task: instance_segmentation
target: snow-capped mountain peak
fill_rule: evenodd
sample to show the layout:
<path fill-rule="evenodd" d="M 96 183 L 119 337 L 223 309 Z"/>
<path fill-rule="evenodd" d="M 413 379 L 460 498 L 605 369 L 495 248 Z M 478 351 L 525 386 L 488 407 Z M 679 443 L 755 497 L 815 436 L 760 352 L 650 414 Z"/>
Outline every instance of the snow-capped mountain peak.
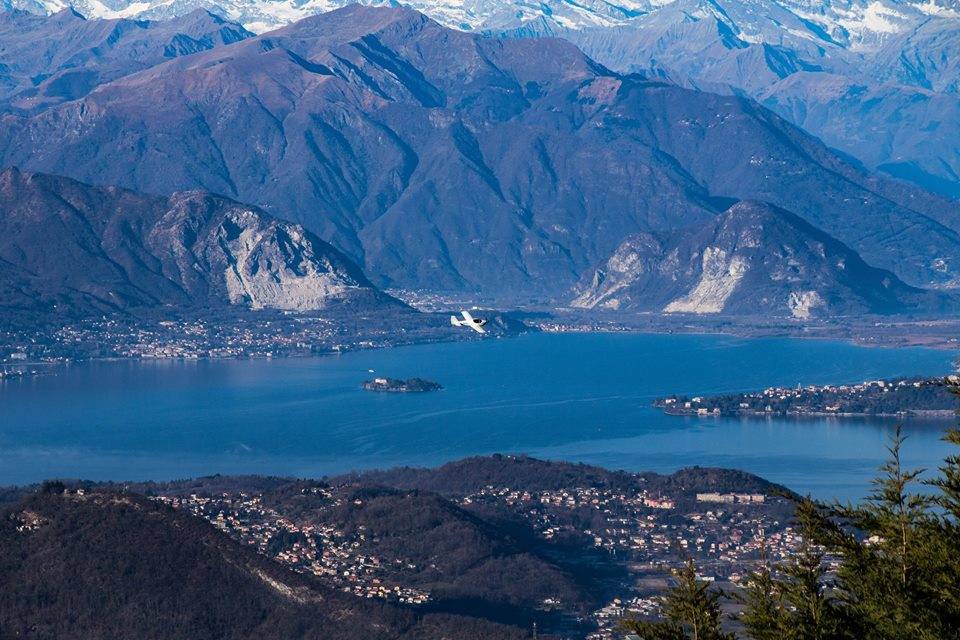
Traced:
<path fill-rule="evenodd" d="M 666 10 L 684 12 L 692 20 L 714 17 L 728 24 L 747 42 L 766 41 L 763 34 L 772 23 L 799 37 L 827 39 L 854 49 L 871 49 L 892 35 L 904 32 L 928 17 L 960 18 L 960 4 L 955 0 L 709 0 L 691 2 L 687 0 L 585 0 L 577 3 L 567 0 L 547 0 L 540 2 L 525 0 L 403 0 L 399 3 L 418 10 L 447 26 L 464 30 L 503 30 L 520 28 L 535 21 L 544 21 L 561 29 L 579 29 L 626 26 L 647 21 Z M 204 7 L 255 32 L 266 31 L 312 15 L 350 4 L 353 0 L 3 0 L 3 6 L 38 13 L 55 13 L 71 5 L 88 18 L 139 18 L 164 19 Z M 394 0 L 360 0 L 361 4 L 384 6 L 394 4 Z"/>

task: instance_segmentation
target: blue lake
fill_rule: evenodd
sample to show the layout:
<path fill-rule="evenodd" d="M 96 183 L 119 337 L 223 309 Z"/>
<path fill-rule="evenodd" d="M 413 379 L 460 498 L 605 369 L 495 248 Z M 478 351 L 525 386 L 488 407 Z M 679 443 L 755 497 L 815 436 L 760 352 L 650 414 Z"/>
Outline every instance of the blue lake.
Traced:
<path fill-rule="evenodd" d="M 720 336 L 618 334 L 541 334 L 509 339 L 403 347 L 320 358 L 261 361 L 139 362 L 89 363 L 51 369 L 51 375 L 0 383 L 0 485 L 25 483 L 53 477 L 100 479 L 167 479 L 219 473 L 258 473 L 317 477 L 356 469 L 402 465 L 433 465 L 470 455 L 507 451 L 633 470 L 671 471 L 685 465 L 739 467 L 823 498 L 855 498 L 866 493 L 893 426 L 893 420 L 696 419 L 665 416 L 649 405 L 655 396 L 676 392 L 709 394 L 779 385 L 852 382 L 899 375 L 948 373 L 954 353 L 933 350 L 864 348 L 836 342 L 792 339 L 743 339 Z M 945 423 L 908 424 L 907 462 L 934 469 L 949 449 L 940 440 Z M 441 382 L 444 391 L 420 395 L 373 394 L 359 388 L 371 368 L 379 375 L 398 377 L 420 376 Z"/>

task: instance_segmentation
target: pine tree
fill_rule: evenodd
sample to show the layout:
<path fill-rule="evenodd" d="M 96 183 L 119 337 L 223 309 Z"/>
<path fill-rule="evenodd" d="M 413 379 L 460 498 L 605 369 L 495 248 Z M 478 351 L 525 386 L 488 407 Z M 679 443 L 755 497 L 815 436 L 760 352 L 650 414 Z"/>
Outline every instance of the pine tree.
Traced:
<path fill-rule="evenodd" d="M 782 640 L 786 622 L 785 607 L 782 595 L 782 586 L 775 578 L 765 558 L 762 567 L 753 573 L 744 592 L 735 597 L 744 607 L 740 620 L 752 640 Z"/>
<path fill-rule="evenodd" d="M 889 448 L 889 459 L 881 468 L 882 474 L 874 483 L 874 490 L 861 505 L 819 505 L 809 500 L 799 503 L 797 511 L 804 537 L 842 559 L 837 576 L 836 596 L 845 620 L 843 628 L 864 640 L 943 640 L 960 638 L 960 597 L 957 592 L 960 581 L 960 549 L 956 515 L 951 513 L 952 485 L 960 476 L 960 457 L 948 456 L 940 479 L 927 483 L 940 489 L 940 496 L 919 494 L 913 489 L 922 471 L 904 469 L 901 453 L 905 439 L 898 428 Z M 960 439 L 950 431 L 948 441 L 960 443 Z"/>
<path fill-rule="evenodd" d="M 747 590 L 737 598 L 744 607 L 740 620 L 751 640 L 960 640 L 960 452 L 946 457 L 938 478 L 924 482 L 935 494 L 916 492 L 922 470 L 905 469 L 901 459 L 905 439 L 899 427 L 888 449 L 889 456 L 867 499 L 859 505 L 821 504 L 809 498 L 798 500 L 795 513 L 804 546 L 794 562 L 774 567 L 765 564 L 753 574 Z M 663 618 L 656 622 L 630 622 L 624 626 L 647 640 L 719 640 L 733 637 L 720 631 L 720 593 L 698 579 L 692 561 L 677 573 L 677 584 L 665 597 Z M 824 553 L 840 562 L 835 578 L 828 582 L 824 569 Z M 960 428 L 947 430 L 944 440 L 960 449 Z M 946 382 L 960 398 L 960 379 L 954 376 Z"/>
<path fill-rule="evenodd" d="M 942 627 L 953 630 L 949 638 L 960 638 L 960 452 L 946 457 L 940 469 L 941 475 L 927 484 L 937 489 L 936 505 L 941 509 L 938 529 L 928 542 L 930 562 L 935 563 L 938 570 L 932 573 L 929 586 L 933 593 L 933 598 L 939 601 L 937 608 Z M 945 433 L 944 440 L 960 450 L 960 429 L 952 428 Z M 949 376 L 945 382 L 960 401 L 960 376 Z"/>
<path fill-rule="evenodd" d="M 823 553 L 806 542 L 798 558 L 795 562 L 784 567 L 786 578 L 782 585 L 783 599 L 787 606 L 782 637 L 791 640 L 854 640 L 854 636 L 842 617 L 841 611 L 835 599 L 829 592 L 829 586 L 826 581 L 823 559 Z"/>
<path fill-rule="evenodd" d="M 754 573 L 746 592 L 737 599 L 745 605 L 741 620 L 751 640 L 853 640 L 855 636 L 847 632 L 841 609 L 829 592 L 829 586 L 825 578 L 822 551 L 805 542 L 795 561 L 776 566 L 773 570 L 766 564 Z"/>
<path fill-rule="evenodd" d="M 721 630 L 722 615 L 720 606 L 721 592 L 712 588 L 709 582 L 699 579 L 693 561 L 689 559 L 685 566 L 675 572 L 676 583 L 665 596 L 663 607 L 663 619 L 656 621 L 626 621 L 623 625 L 625 629 L 638 635 L 645 640 L 733 640 L 734 636 Z"/>

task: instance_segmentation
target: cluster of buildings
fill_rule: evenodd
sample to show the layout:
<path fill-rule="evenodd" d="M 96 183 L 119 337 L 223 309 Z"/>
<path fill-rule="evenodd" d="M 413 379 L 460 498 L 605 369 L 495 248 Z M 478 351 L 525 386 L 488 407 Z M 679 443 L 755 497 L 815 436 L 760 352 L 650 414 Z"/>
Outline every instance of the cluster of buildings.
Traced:
<path fill-rule="evenodd" d="M 630 571 L 633 582 L 625 585 L 623 594 L 591 614 L 598 627 L 588 640 L 610 640 L 623 638 L 619 625 L 622 619 L 653 616 L 659 611 L 664 570 L 681 566 L 689 558 L 695 559 L 705 580 L 744 584 L 752 571 L 765 561 L 776 563 L 788 560 L 799 552 L 803 539 L 777 515 L 778 499 L 752 493 L 701 493 L 690 496 L 666 496 L 643 490 L 633 492 L 587 487 L 535 492 L 489 486 L 460 500 L 464 506 L 485 501 L 499 502 L 521 514 L 544 539 L 554 539 L 563 535 L 584 536 L 593 547 L 623 561 Z M 642 588 L 643 578 L 658 575 L 661 579 L 656 588 Z"/>
<path fill-rule="evenodd" d="M 495 306 L 495 301 L 478 298 L 475 294 L 465 295 L 452 295 L 423 290 L 413 290 L 397 288 L 385 289 L 386 293 L 420 311 L 429 313 L 438 312 L 445 313 L 452 309 L 469 309 L 481 305 L 489 304 Z"/>
<path fill-rule="evenodd" d="M 565 320 L 561 319 L 550 319 L 548 320 L 541 320 L 534 323 L 539 330 L 550 333 L 593 333 L 602 332 L 606 333 L 627 332 L 634 331 L 631 327 L 625 326 L 615 322 L 582 320 L 578 319 Z"/>
<path fill-rule="evenodd" d="M 728 563 L 749 562 L 764 540 L 769 541 L 774 534 L 778 543 L 794 541 L 770 532 L 789 531 L 787 527 L 763 508 L 767 500 L 766 495 L 745 493 L 695 493 L 695 502 L 719 505 L 705 510 L 678 509 L 678 499 L 641 491 L 634 493 L 589 487 L 537 492 L 490 486 L 460 499 L 464 506 L 483 501 L 499 501 L 523 515 L 541 536 L 550 540 L 563 533 L 588 536 L 595 547 L 624 555 L 638 562 L 667 564 L 678 559 L 677 550 L 697 552 L 706 559 L 723 557 Z M 594 523 L 587 527 L 577 527 L 580 522 Z"/>
<path fill-rule="evenodd" d="M 34 369 L 18 368 L 16 367 L 8 368 L 0 366 L 0 381 L 14 379 L 20 379 L 43 374 L 40 370 Z"/>
<path fill-rule="evenodd" d="M 685 493 L 668 496 L 654 490 L 629 490 L 588 487 L 535 491 L 507 487 L 489 486 L 457 499 L 463 508 L 504 509 L 526 521 L 543 540 L 576 540 L 600 556 L 621 564 L 628 570 L 618 596 L 589 614 L 596 627 L 588 640 L 622 639 L 621 619 L 654 616 L 660 609 L 667 569 L 680 567 L 689 558 L 696 560 L 702 579 L 724 583 L 730 588 L 744 584 L 761 562 L 780 563 L 796 556 L 804 541 L 784 520 L 782 500 L 757 493 Z M 430 592 L 416 586 L 417 566 L 408 559 L 378 557 L 374 552 L 377 540 L 367 527 L 355 524 L 346 532 L 338 522 L 335 509 L 346 506 L 347 494 L 322 486 L 310 486 L 299 490 L 309 494 L 309 506 L 304 516 L 288 515 L 264 503 L 264 497 L 244 493 L 158 497 L 162 502 L 203 517 L 234 538 L 300 572 L 312 574 L 329 585 L 358 596 L 422 605 L 432 600 Z M 562 602 L 545 602 L 545 609 L 562 609 Z"/>
<path fill-rule="evenodd" d="M 732 493 L 719 493 L 709 492 L 707 493 L 696 493 L 696 502 L 728 503 L 726 504 L 741 503 L 764 504 L 766 496 L 762 494 Z"/>
<path fill-rule="evenodd" d="M 156 359 L 263 358 L 333 353 L 355 349 L 392 346 L 418 341 L 437 329 L 429 326 L 405 327 L 400 323 L 359 323 L 331 316 L 277 312 L 259 312 L 254 314 L 221 319 L 128 320 L 115 317 L 81 320 L 52 327 L 32 327 L 20 329 L 0 329 L 0 363 L 59 362 L 100 358 Z"/>
<path fill-rule="evenodd" d="M 899 388 L 904 388 L 908 387 L 919 388 L 932 384 L 933 380 L 925 379 L 901 379 L 899 380 L 883 380 L 865 381 L 857 384 L 841 385 L 814 385 L 791 387 L 769 387 L 758 393 L 745 395 L 750 398 L 784 400 L 795 398 L 802 398 L 814 394 L 859 395 L 872 392 L 888 393 Z"/>
<path fill-rule="evenodd" d="M 409 604 L 424 604 L 430 600 L 429 592 L 388 579 L 385 574 L 417 568 L 398 558 L 389 563 L 364 551 L 366 539 L 369 534 L 361 525 L 355 533 L 348 534 L 331 525 L 315 522 L 296 522 L 263 504 L 262 496 L 241 494 L 206 497 L 194 494 L 184 497 L 161 496 L 156 499 L 176 508 L 187 510 L 206 519 L 228 535 L 299 572 L 312 574 L 331 586 L 361 597 L 382 599 Z M 311 496 L 332 509 L 343 503 L 329 491 L 320 487 L 310 487 Z"/>
<path fill-rule="evenodd" d="M 620 622 L 625 619 L 652 618 L 658 617 L 662 609 L 661 598 L 654 596 L 641 597 L 637 596 L 623 598 L 615 598 L 608 604 L 594 612 L 594 618 L 598 625 L 598 630 L 588 635 L 586 640 L 611 640 L 615 638 L 619 640 L 623 636 L 619 629 Z"/>
<path fill-rule="evenodd" d="M 899 415 L 909 414 L 926 415 L 944 414 L 949 416 L 955 407 L 955 401 L 944 387 L 942 377 L 866 381 L 858 384 L 782 387 L 770 387 L 761 391 L 705 397 L 672 396 L 658 399 L 653 403 L 669 414 L 706 416 L 733 415 Z"/>
<path fill-rule="evenodd" d="M 275 355 L 294 355 L 314 353 L 318 345 L 327 351 L 334 332 L 327 321 L 317 318 L 305 326 L 296 327 L 295 321 L 279 323 L 274 320 L 251 322 L 215 322 L 203 320 L 164 320 L 153 322 L 128 322 L 110 318 L 79 321 L 21 336 L 13 332 L 0 337 L 0 354 L 5 347 L 24 355 L 30 362 L 56 362 L 96 358 L 173 359 L 193 360 L 207 358 L 268 357 Z"/>

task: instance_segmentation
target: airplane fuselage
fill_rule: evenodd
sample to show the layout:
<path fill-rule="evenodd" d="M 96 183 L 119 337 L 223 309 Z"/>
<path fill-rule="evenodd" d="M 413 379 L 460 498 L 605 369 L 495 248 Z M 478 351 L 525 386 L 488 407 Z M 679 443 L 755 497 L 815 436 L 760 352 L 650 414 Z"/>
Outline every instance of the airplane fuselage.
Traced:
<path fill-rule="evenodd" d="M 467 311 L 461 311 L 462 319 L 454 315 L 450 316 L 451 324 L 456 327 L 468 327 L 482 334 L 486 333 L 485 329 L 483 328 L 487 320 L 475 318 Z"/>

